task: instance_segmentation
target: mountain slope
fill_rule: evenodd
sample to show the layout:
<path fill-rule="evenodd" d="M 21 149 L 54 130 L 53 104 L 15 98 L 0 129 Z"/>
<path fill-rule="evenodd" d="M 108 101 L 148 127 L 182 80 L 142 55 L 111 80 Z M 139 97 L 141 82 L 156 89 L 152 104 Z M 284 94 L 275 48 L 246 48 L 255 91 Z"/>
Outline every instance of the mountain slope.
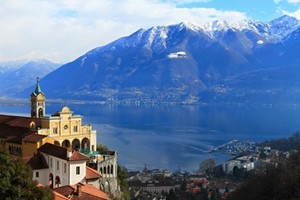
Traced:
<path fill-rule="evenodd" d="M 299 60 L 296 51 L 299 47 L 299 21 L 292 17 L 284 16 L 268 23 L 248 21 L 232 24 L 225 22 L 214 22 L 210 24 L 198 25 L 191 23 L 182 23 L 175 25 L 154 27 L 147 30 L 141 29 L 129 36 L 121 38 L 105 46 L 94 49 L 72 62 L 66 64 L 46 76 L 41 80 L 45 93 L 51 98 L 63 98 L 85 100 L 160 102 L 195 103 L 193 102 L 213 101 L 219 94 L 215 88 L 224 88 L 223 84 L 227 84 L 239 91 L 239 81 L 243 81 L 241 77 L 249 75 L 253 72 L 258 71 L 267 72 L 275 67 L 278 74 L 285 67 L 294 66 Z M 232 93 L 226 98 L 233 98 Z M 256 76 L 260 76 L 259 72 Z"/>
<path fill-rule="evenodd" d="M 21 60 L 19 61 L 12 61 L 4 62 L 0 63 L 0 78 L 1 82 L 0 87 L 0 96 L 14 96 L 29 86 L 35 84 L 37 77 L 41 78 L 52 71 L 61 65 L 45 60 Z"/>

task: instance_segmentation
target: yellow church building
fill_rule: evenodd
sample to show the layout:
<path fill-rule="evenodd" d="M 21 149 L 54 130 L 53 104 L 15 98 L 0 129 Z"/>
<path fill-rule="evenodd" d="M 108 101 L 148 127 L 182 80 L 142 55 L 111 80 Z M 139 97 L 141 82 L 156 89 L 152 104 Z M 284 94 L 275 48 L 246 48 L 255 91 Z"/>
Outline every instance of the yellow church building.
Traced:
<path fill-rule="evenodd" d="M 74 115 L 70 108 L 68 106 L 64 106 L 61 110 L 56 112 L 50 116 L 46 116 L 46 98 L 39 85 L 39 80 L 37 80 L 35 91 L 32 92 L 31 97 L 31 117 L 13 116 L 0 114 L 0 147 L 13 156 L 24 157 L 30 157 L 37 152 L 37 149 L 46 143 L 50 143 L 66 147 L 71 147 L 78 150 L 79 149 L 84 152 L 96 151 L 96 144 L 97 140 L 96 135 L 97 135 L 96 130 L 93 130 L 91 125 L 82 125 L 82 116 L 78 115 Z"/>

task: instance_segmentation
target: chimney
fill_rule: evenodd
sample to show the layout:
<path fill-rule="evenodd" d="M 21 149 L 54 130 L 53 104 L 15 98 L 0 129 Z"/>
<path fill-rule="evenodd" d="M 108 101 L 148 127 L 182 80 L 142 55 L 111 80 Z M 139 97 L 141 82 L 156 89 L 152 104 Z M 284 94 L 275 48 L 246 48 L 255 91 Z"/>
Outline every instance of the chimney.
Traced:
<path fill-rule="evenodd" d="M 75 186 L 77 186 L 77 196 L 81 196 L 82 194 L 81 187 L 83 186 L 79 183 Z"/>
<path fill-rule="evenodd" d="M 70 158 L 72 155 L 72 150 L 69 150 L 68 148 L 67 153 L 67 158 Z"/>

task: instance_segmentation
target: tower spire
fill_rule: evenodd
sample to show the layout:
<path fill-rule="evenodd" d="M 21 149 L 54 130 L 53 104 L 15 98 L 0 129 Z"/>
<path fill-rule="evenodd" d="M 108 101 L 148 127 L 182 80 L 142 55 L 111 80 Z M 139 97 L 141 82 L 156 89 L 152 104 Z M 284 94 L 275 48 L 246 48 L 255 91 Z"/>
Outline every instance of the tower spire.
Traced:
<path fill-rule="evenodd" d="M 31 116 L 35 118 L 39 118 L 45 116 L 45 96 L 41 90 L 39 83 L 39 77 L 37 77 L 36 86 L 35 90 L 32 92 L 31 97 Z"/>
<path fill-rule="evenodd" d="M 34 92 L 36 96 L 37 95 L 39 94 L 42 93 L 39 83 L 39 77 L 37 77 L 36 87 Z"/>

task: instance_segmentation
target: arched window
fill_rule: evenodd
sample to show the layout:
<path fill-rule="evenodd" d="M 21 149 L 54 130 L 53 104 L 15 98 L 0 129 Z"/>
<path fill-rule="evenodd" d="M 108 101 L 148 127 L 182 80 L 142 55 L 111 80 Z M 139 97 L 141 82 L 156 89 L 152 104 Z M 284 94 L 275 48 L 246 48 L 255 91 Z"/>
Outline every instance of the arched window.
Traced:
<path fill-rule="evenodd" d="M 111 173 L 112 175 L 114 170 L 113 169 L 113 165 L 111 165 Z"/>
<path fill-rule="evenodd" d="M 75 138 L 72 142 L 72 148 L 78 150 L 80 147 L 80 143 L 79 139 Z"/>
<path fill-rule="evenodd" d="M 110 174 L 110 166 L 108 166 L 107 169 L 107 174 Z"/>
<path fill-rule="evenodd" d="M 30 123 L 30 128 L 33 129 L 37 128 L 36 127 L 35 123 L 33 122 Z"/>
<path fill-rule="evenodd" d="M 55 188 L 58 188 L 60 184 L 60 180 L 59 176 L 56 176 L 55 181 Z"/>
<path fill-rule="evenodd" d="M 104 174 L 106 174 L 106 167 L 104 167 Z"/>
<path fill-rule="evenodd" d="M 69 148 L 70 146 L 70 141 L 66 139 L 66 141 L 65 139 L 62 143 L 62 146 L 65 147 Z"/>
<path fill-rule="evenodd" d="M 43 117 L 43 109 L 41 107 L 38 111 L 38 115 L 39 117 Z"/>
<path fill-rule="evenodd" d="M 49 179 L 48 184 L 50 188 L 53 188 L 53 175 L 51 172 L 49 175 Z"/>

